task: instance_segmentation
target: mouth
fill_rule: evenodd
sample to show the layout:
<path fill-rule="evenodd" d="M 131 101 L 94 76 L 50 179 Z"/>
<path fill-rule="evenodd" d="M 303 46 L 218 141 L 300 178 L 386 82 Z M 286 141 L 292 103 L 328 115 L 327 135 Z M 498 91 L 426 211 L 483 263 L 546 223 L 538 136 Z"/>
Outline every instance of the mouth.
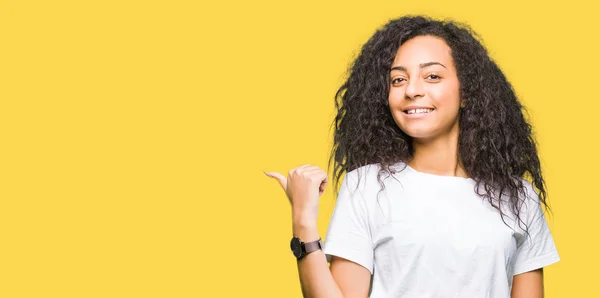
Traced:
<path fill-rule="evenodd" d="M 402 111 L 406 114 L 426 114 L 434 111 L 436 109 L 430 108 L 418 108 L 416 109 L 410 109 L 404 110 Z"/>

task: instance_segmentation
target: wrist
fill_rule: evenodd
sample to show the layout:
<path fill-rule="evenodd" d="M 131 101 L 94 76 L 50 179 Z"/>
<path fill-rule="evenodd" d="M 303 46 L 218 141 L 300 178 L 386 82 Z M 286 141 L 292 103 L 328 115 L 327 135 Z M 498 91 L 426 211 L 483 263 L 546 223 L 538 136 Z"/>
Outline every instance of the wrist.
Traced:
<path fill-rule="evenodd" d="M 313 212 L 304 211 L 300 210 L 293 210 L 292 213 L 292 220 L 294 224 L 307 225 L 316 225 L 317 219 L 317 215 Z"/>
<path fill-rule="evenodd" d="M 296 219 L 293 223 L 293 236 L 299 237 L 303 242 L 309 242 L 314 241 L 320 239 L 316 221 L 296 221 Z"/>

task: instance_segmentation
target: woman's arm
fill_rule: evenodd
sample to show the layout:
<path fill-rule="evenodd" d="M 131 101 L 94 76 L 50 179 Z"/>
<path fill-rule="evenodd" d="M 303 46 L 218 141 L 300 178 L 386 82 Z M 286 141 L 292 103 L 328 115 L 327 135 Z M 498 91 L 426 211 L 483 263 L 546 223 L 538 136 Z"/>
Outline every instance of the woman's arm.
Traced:
<path fill-rule="evenodd" d="M 513 279 L 511 298 L 544 298 L 543 277 L 543 267 L 535 270 L 519 274 L 514 276 Z"/>
<path fill-rule="evenodd" d="M 364 298 L 368 296 L 371 274 L 367 267 L 341 258 L 331 258 L 331 270 L 327 264 L 327 259 L 323 250 L 317 250 L 306 255 L 297 263 L 303 296 L 307 298 Z M 319 239 L 317 224 L 319 197 L 324 191 L 327 184 L 327 173 L 318 167 L 307 164 L 290 170 L 288 178 L 277 172 L 264 173 L 268 176 L 277 179 L 284 190 L 292 206 L 293 235 L 305 242 L 311 242 Z M 339 202 L 343 201 L 344 208 L 350 206 L 346 183 L 340 190 L 336 209 L 340 208 Z"/>
<path fill-rule="evenodd" d="M 302 292 L 305 298 L 367 298 L 370 284 L 370 272 L 364 267 L 351 261 L 333 256 L 331 262 L 331 267 L 328 267 L 325 255 L 321 249 L 310 253 L 297 262 Z M 295 235 L 307 242 L 319 239 L 316 223 L 294 223 L 293 228 Z"/>

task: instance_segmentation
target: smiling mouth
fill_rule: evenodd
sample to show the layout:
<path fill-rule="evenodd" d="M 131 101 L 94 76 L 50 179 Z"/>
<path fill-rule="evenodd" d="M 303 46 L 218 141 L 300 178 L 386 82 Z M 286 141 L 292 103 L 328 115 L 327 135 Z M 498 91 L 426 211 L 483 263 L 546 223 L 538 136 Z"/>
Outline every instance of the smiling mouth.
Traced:
<path fill-rule="evenodd" d="M 413 109 L 402 111 L 406 114 L 420 114 L 429 113 L 433 111 L 435 109 L 428 109 L 424 108 L 422 109 Z"/>

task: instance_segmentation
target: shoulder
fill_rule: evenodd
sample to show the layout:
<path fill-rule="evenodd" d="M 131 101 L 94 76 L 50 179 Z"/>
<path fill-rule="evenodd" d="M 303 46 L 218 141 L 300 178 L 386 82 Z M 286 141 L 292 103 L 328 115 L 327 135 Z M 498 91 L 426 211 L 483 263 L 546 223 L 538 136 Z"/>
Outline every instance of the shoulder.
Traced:
<path fill-rule="evenodd" d="M 404 178 L 394 173 L 403 169 L 400 163 L 394 164 L 390 166 L 391 173 L 384 171 L 379 163 L 374 163 L 362 166 L 346 173 L 346 177 L 344 180 L 345 185 L 353 190 L 357 189 L 366 198 L 371 198 L 379 195 L 380 191 L 386 191 L 391 186 L 395 186 L 398 179 L 402 180 Z"/>
<path fill-rule="evenodd" d="M 523 185 L 523 192 L 519 194 L 523 196 L 520 201 L 524 209 L 528 212 L 535 212 L 540 206 L 540 198 L 533 184 L 529 181 L 525 179 L 521 178 Z"/>
<path fill-rule="evenodd" d="M 367 175 L 371 176 L 375 174 L 375 176 L 380 169 L 380 164 L 378 163 L 371 163 L 373 164 L 368 164 L 357 168 L 353 170 L 348 172 L 347 175 L 352 177 L 352 178 L 356 180 L 358 176 L 359 175 L 363 176 Z"/>
<path fill-rule="evenodd" d="M 520 178 L 527 193 L 528 197 L 530 197 L 530 199 L 538 199 L 537 196 L 537 194 L 533 185 L 531 182 L 523 178 Z"/>
<path fill-rule="evenodd" d="M 379 184 L 377 177 L 381 169 L 381 165 L 378 163 L 373 163 L 362 166 L 351 171 L 346 174 L 347 179 L 350 184 L 356 187 L 358 184 L 358 188 L 364 191 L 373 187 Z M 383 175 L 381 178 L 384 179 Z"/>
<path fill-rule="evenodd" d="M 521 221 L 517 220 L 516 216 L 511 209 L 510 212 L 512 218 L 516 229 L 518 227 L 520 231 L 524 232 L 526 231 L 522 229 L 532 224 L 539 223 L 538 220 L 544 216 L 541 203 L 540 198 L 536 189 L 533 184 L 529 181 L 521 177 L 521 181 L 523 186 L 519 193 L 519 198 L 517 202 L 517 206 L 519 213 L 519 217 Z M 522 225 L 525 224 L 526 226 Z"/>
<path fill-rule="evenodd" d="M 510 198 L 511 193 L 507 192 L 503 192 L 502 197 L 502 202 L 516 201 L 519 210 L 524 209 L 529 209 L 532 207 L 534 207 L 540 203 L 538 194 L 533 184 L 529 181 L 524 178 L 513 178 L 515 185 L 521 184 L 521 188 L 517 191 L 518 198 L 515 200 L 514 198 Z"/>

